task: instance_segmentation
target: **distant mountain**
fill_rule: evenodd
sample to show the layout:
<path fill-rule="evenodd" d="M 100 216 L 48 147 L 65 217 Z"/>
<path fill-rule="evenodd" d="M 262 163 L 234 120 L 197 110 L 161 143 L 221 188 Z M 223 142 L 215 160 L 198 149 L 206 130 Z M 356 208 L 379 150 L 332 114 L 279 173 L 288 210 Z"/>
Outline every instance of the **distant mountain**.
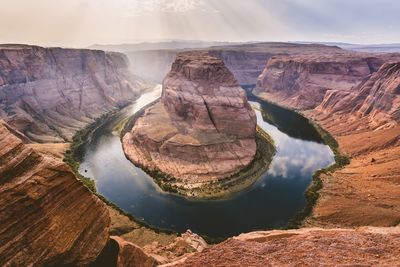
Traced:
<path fill-rule="evenodd" d="M 295 43 L 308 44 L 321 44 L 332 45 L 337 46 L 343 49 L 362 52 L 381 53 L 395 53 L 400 52 L 400 43 L 386 44 L 369 44 L 365 45 L 361 44 L 356 44 L 337 42 L 297 42 Z"/>
<path fill-rule="evenodd" d="M 128 52 L 150 50 L 170 50 L 185 49 L 204 48 L 214 46 L 220 46 L 242 44 L 238 42 L 212 42 L 192 40 L 174 40 L 172 41 L 150 42 L 145 42 L 130 44 L 117 44 L 103 45 L 97 44 L 87 47 L 90 49 L 95 49 L 107 51 L 124 52 Z"/>

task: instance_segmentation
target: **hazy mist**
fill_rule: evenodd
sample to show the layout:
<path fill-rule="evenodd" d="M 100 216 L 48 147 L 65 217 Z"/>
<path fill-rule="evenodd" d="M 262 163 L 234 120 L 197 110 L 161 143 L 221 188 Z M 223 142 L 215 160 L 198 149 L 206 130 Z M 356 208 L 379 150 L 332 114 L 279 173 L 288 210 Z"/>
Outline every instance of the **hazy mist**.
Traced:
<path fill-rule="evenodd" d="M 173 39 L 195 39 L 213 41 L 336 41 L 358 43 L 389 43 L 400 42 L 399 28 L 400 24 L 400 2 L 396 0 L 365 1 L 365 0 L 283 0 L 278 1 L 266 0 L 33 0 L 0 0 L 0 43 L 25 43 L 52 46 L 63 46 L 84 47 L 95 43 L 106 44 L 129 43 L 148 40 Z"/>

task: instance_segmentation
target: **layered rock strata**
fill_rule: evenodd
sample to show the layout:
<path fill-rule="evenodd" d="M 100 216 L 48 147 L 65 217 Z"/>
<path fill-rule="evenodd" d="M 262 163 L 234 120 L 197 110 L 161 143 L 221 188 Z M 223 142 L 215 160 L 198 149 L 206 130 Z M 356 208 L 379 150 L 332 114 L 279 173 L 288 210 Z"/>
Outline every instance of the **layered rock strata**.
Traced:
<path fill-rule="evenodd" d="M 124 150 L 128 158 L 136 164 L 152 171 L 159 170 L 163 173 L 173 177 L 179 181 L 193 186 L 231 176 L 250 164 L 256 153 L 257 146 L 255 141 L 256 127 L 256 117 L 254 112 L 247 101 L 244 90 L 242 90 L 230 71 L 226 68 L 221 60 L 211 56 L 206 52 L 187 52 L 179 54 L 164 82 L 161 100 L 146 110 L 143 116 L 138 118 L 131 131 L 124 136 L 123 141 Z"/>
<path fill-rule="evenodd" d="M 297 109 L 312 109 L 319 105 L 323 100 L 327 92 L 334 90 L 340 93 L 352 91 L 354 87 L 358 86 L 364 79 L 377 70 L 386 62 L 396 58 L 400 58 L 400 54 L 388 55 L 377 55 L 347 52 L 345 53 L 322 54 L 318 53 L 308 55 L 276 56 L 272 57 L 268 62 L 263 72 L 258 79 L 257 86 L 253 93 L 285 106 L 294 107 Z"/>
<path fill-rule="evenodd" d="M 219 46 L 204 48 L 198 48 L 199 50 L 208 51 L 211 55 L 224 61 L 226 67 L 230 70 L 241 85 L 255 85 L 258 77 L 262 72 L 268 59 L 275 55 L 308 54 L 314 52 L 319 52 L 325 54 L 335 53 L 343 50 L 335 46 L 331 46 L 316 44 L 301 44 L 289 43 L 272 42 L 268 43 L 261 43 Z M 166 49 L 125 52 L 132 64 L 131 71 L 138 76 L 160 83 L 168 73 L 171 65 L 179 52 L 184 52 L 186 48 L 180 49 Z"/>
<path fill-rule="evenodd" d="M 355 125 L 359 123 L 355 121 L 361 119 L 373 129 L 386 128 L 392 128 L 400 123 L 400 61 L 393 63 L 386 63 L 376 72 L 371 75 L 356 87 L 349 91 L 343 92 L 336 90 L 328 91 L 322 103 L 315 110 L 325 114 L 335 114 L 335 116 L 345 116 L 352 115 Z M 356 132 L 357 128 L 349 129 Z"/>
<path fill-rule="evenodd" d="M 398 185 L 400 181 L 400 172 L 398 167 L 400 163 L 400 156 L 399 121 L 398 116 L 399 104 L 398 96 L 399 80 L 398 63 L 385 63 L 377 71 L 363 79 L 359 84 L 348 90 L 340 90 L 340 81 L 333 83 L 332 90 L 328 90 L 320 105 L 314 109 L 302 113 L 317 122 L 337 139 L 341 150 L 351 158 L 350 164 L 341 169 L 334 172 L 326 172 L 320 175 L 323 184 L 319 199 L 310 218 L 306 221 L 309 226 L 338 227 L 349 227 L 370 225 L 377 226 L 398 226 L 400 215 L 400 193 Z M 283 100 L 279 102 L 273 94 L 260 94 L 264 99 L 281 104 L 286 104 L 293 108 L 299 107 L 296 102 Z M 302 87 L 293 87 L 300 91 Z M 389 58 L 387 54 L 382 58 Z M 298 94 L 302 94 L 301 90 Z"/>
<path fill-rule="evenodd" d="M 13 133 L 10 127 L 0 120 L 0 220 L 1 224 L 0 235 L 0 266 L 24 266 L 65 265 L 84 266 L 94 261 L 107 243 L 110 219 L 105 205 L 77 180 L 69 167 L 60 161 L 44 156 L 25 146 Z"/>
<path fill-rule="evenodd" d="M 386 226 L 398 226 L 400 215 L 400 171 L 398 167 L 400 163 L 400 127 L 399 123 L 400 95 L 400 63 L 387 63 L 350 92 L 329 92 L 322 103 L 314 110 L 307 112 L 307 115 L 317 121 L 336 137 L 343 151 L 351 157 L 351 164 L 334 173 L 327 173 L 321 177 L 324 184 L 321 194 L 321 198 L 315 208 L 311 222 L 326 226 L 338 225 L 343 226 L 358 226 L 363 225 Z"/>
<path fill-rule="evenodd" d="M 70 140 L 76 131 L 87 125 L 106 112 L 124 105 L 135 99 L 146 85 L 139 79 L 129 73 L 127 59 L 123 54 L 115 53 L 106 53 L 102 51 L 77 49 L 47 48 L 23 45 L 0 45 L 0 116 L 13 127 L 23 133 L 32 141 L 45 142 L 60 142 Z"/>
<path fill-rule="evenodd" d="M 300 44 L 292 43 L 270 42 L 260 43 L 236 45 L 220 47 L 213 47 L 209 48 L 210 54 L 223 60 L 227 68 L 233 73 L 235 77 L 241 85 L 255 85 L 259 76 L 263 71 L 268 60 L 272 57 L 278 55 L 298 55 L 296 54 L 306 55 L 311 53 L 330 54 L 344 52 L 340 47 L 317 44 Z"/>

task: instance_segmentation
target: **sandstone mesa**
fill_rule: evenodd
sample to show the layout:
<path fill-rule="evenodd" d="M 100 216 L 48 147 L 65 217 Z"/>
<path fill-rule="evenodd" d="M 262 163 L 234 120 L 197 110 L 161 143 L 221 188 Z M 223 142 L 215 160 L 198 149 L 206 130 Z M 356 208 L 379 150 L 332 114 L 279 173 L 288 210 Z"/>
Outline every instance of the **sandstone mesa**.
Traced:
<path fill-rule="evenodd" d="M 123 141 L 124 150 L 129 159 L 138 165 L 151 170 L 158 170 L 183 182 L 191 184 L 202 183 L 229 177 L 249 165 L 255 156 L 257 147 L 255 142 L 256 128 L 256 119 L 255 114 L 247 101 L 245 93 L 233 76 L 220 59 L 211 56 L 206 52 L 186 52 L 178 55 L 169 74 L 164 78 L 161 100 L 146 110 L 143 116 L 139 117 L 131 131 L 124 136 Z"/>

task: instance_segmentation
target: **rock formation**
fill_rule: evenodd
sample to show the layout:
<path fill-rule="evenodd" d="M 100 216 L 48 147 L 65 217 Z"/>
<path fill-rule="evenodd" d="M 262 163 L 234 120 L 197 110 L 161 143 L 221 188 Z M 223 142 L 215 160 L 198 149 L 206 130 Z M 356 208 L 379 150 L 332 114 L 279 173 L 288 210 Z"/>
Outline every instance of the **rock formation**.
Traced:
<path fill-rule="evenodd" d="M 157 266 L 157 261 L 146 253 L 139 247 L 118 237 L 109 237 L 110 216 L 108 210 L 104 203 L 91 193 L 74 175 L 68 166 L 54 158 L 45 156 L 24 145 L 20 139 L 15 136 L 19 133 L 0 120 L 0 185 L 0 221 L 2 226 L 0 232 L 0 266 L 114 266 L 125 267 L 134 266 Z"/>
<path fill-rule="evenodd" d="M 272 43 L 264 43 L 244 44 L 221 46 L 216 46 L 204 48 L 197 48 L 204 51 L 208 51 L 211 55 L 224 61 L 225 65 L 234 75 L 239 84 L 244 85 L 255 85 L 258 77 L 262 72 L 268 59 L 275 55 L 308 54 L 313 52 L 328 53 L 333 53 L 343 51 L 339 47 L 314 44 L 303 44 L 271 42 Z M 189 47 L 182 47 L 182 49 L 166 49 L 125 52 L 131 63 L 131 71 L 136 75 L 161 83 L 164 77 L 168 74 L 171 65 L 179 52 L 182 52 Z"/>
<path fill-rule="evenodd" d="M 335 46 L 331 46 L 316 44 L 300 44 L 292 43 L 270 42 L 265 43 L 260 43 L 237 45 L 209 48 L 210 54 L 223 60 L 227 68 L 233 73 L 235 77 L 241 85 L 255 85 L 259 76 L 263 71 L 268 60 L 272 57 L 278 55 L 294 55 L 298 54 L 305 55 L 312 53 L 329 54 L 336 53 L 344 51 Z"/>
<path fill-rule="evenodd" d="M 115 267 L 128 267 L 132 266 L 149 267 L 154 267 L 159 265 L 156 259 L 151 256 L 147 254 L 139 247 L 132 243 L 126 241 L 121 238 L 116 236 L 111 236 L 111 242 L 115 242 L 118 246 L 118 253 L 116 262 Z"/>
<path fill-rule="evenodd" d="M 321 176 L 324 185 L 321 191 L 321 197 L 315 208 L 311 221 L 325 227 L 334 226 L 358 226 L 363 225 L 386 226 L 398 226 L 400 215 L 400 196 L 400 189 L 398 185 L 400 181 L 400 140 L 399 109 L 400 63 L 387 63 L 350 92 L 328 91 L 322 103 L 314 110 L 307 112 L 307 115 L 331 132 L 337 139 L 342 150 L 351 157 L 351 163 L 341 170 Z"/>
<path fill-rule="evenodd" d="M 145 85 L 143 82 L 131 75 L 128 71 L 127 59 L 123 54 L 115 53 L 106 53 L 102 51 L 37 47 L 24 45 L 0 45 L 0 117 L 24 134 L 33 141 L 46 142 L 60 142 L 71 139 L 75 132 L 106 112 L 128 103 L 136 98 Z"/>
<path fill-rule="evenodd" d="M 255 135 L 256 131 L 256 116 L 247 101 L 244 90 L 242 90 L 230 71 L 226 68 L 221 60 L 211 56 L 206 52 L 186 52 L 179 54 L 164 82 L 162 96 L 160 101 L 146 110 L 143 116 L 137 119 L 131 132 L 126 134 L 123 139 L 124 150 L 128 158 L 136 164 L 150 170 L 159 170 L 165 174 L 172 176 L 182 182 L 193 185 L 197 183 L 204 183 L 233 175 L 248 165 L 253 159 L 256 153 Z"/>
<path fill-rule="evenodd" d="M 400 255 L 400 228 L 381 228 L 367 227 L 356 229 L 322 229 L 314 228 L 294 230 L 280 230 L 261 232 L 253 232 L 241 235 L 230 239 L 217 245 L 207 248 L 201 252 L 164 266 L 186 266 L 190 267 L 201 266 L 360 266 L 397 266 Z"/>
<path fill-rule="evenodd" d="M 328 91 L 322 103 L 315 109 L 323 113 L 338 116 L 343 115 L 345 116 L 352 115 L 354 120 L 360 121 L 362 119 L 364 126 L 370 126 L 373 130 L 381 127 L 388 128 L 392 128 L 400 123 L 400 62 L 394 63 L 386 63 L 376 72 L 371 75 L 351 91 L 342 92 L 337 90 Z M 354 124 L 359 128 L 359 123 L 355 122 Z M 354 131 L 357 129 L 351 129 Z"/>
<path fill-rule="evenodd" d="M 65 164 L 52 158 L 43 156 L 28 148 L 14 135 L 14 131 L 0 120 L 0 220 L 1 224 L 0 235 L 0 266 L 36 266 L 69 264 L 79 266 L 86 265 L 94 261 L 108 241 L 108 229 L 110 220 L 105 205 L 96 197 L 79 181 Z"/>
<path fill-rule="evenodd" d="M 375 55 L 358 53 L 343 52 L 339 53 L 325 54 L 318 53 L 306 55 L 280 56 L 275 56 L 269 60 L 263 72 L 258 79 L 257 86 L 254 92 L 257 95 L 267 98 L 271 101 L 299 109 L 312 109 L 319 105 L 322 101 L 327 91 L 334 90 L 340 94 L 344 91 L 350 91 L 372 73 L 378 70 L 380 66 L 393 58 L 400 58 L 400 54 L 390 55 Z"/>

